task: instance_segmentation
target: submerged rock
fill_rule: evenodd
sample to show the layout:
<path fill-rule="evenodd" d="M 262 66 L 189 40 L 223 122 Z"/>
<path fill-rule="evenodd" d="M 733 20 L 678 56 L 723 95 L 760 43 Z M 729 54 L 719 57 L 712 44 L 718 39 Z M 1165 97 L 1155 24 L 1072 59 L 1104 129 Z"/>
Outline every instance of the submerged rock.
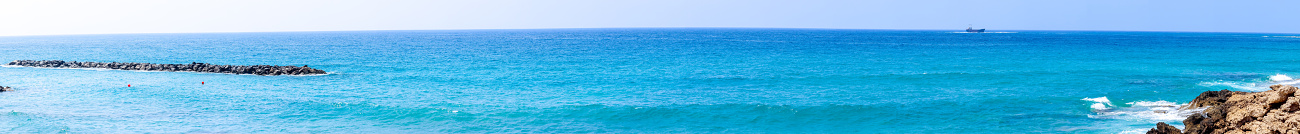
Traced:
<path fill-rule="evenodd" d="M 1267 91 L 1251 93 L 1222 90 L 1223 91 L 1208 91 L 1203 93 L 1191 102 L 1188 108 L 1210 107 L 1201 113 L 1190 116 L 1183 121 L 1186 129 L 1181 131 L 1187 134 L 1261 133 L 1300 134 L 1300 94 L 1295 94 L 1298 88 L 1286 85 L 1274 85 Z M 1163 125 L 1168 125 L 1162 123 L 1147 133 L 1161 133 L 1170 132 Z"/>
<path fill-rule="evenodd" d="M 272 75 L 309 75 L 326 74 L 324 70 L 315 69 L 305 66 L 300 67 L 294 66 L 251 65 L 217 65 L 193 62 L 190 64 L 164 64 L 142 63 L 124 63 L 112 62 L 108 63 L 98 62 L 79 62 L 75 61 L 67 62 L 59 60 L 45 60 L 41 61 L 29 60 L 18 60 L 8 63 L 7 65 L 17 66 L 34 67 L 59 68 L 94 68 L 124 70 L 157 71 L 168 71 L 175 72 L 179 71 L 190 72 L 220 73 L 237 74 Z"/>

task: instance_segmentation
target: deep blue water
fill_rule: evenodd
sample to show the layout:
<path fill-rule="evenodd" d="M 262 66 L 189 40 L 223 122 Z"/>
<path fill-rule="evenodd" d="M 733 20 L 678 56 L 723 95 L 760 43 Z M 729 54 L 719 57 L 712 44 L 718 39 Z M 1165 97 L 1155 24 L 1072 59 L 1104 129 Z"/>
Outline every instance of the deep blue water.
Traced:
<path fill-rule="evenodd" d="M 199 73 L 0 67 L 0 85 L 15 87 L 17 91 L 0 93 L 0 131 L 23 133 L 175 133 L 198 132 L 256 133 L 701 133 L 1102 133 L 1143 132 L 1158 122 L 1182 123 L 1176 112 L 1161 114 L 1151 111 L 1159 106 L 1184 104 L 1203 91 L 1226 89 L 1254 92 L 1274 83 L 1268 76 L 1300 75 L 1300 37 L 1295 34 L 1047 31 L 1021 31 L 994 33 L 956 33 L 952 31 L 849 30 L 817 29 L 664 29 L 575 29 L 306 32 L 82 35 L 0 37 L 0 61 L 27 60 L 64 60 L 110 62 L 188 63 L 193 62 L 241 65 L 307 65 L 332 73 L 324 76 L 261 76 Z M 1106 97 L 1109 103 L 1082 99 Z"/>

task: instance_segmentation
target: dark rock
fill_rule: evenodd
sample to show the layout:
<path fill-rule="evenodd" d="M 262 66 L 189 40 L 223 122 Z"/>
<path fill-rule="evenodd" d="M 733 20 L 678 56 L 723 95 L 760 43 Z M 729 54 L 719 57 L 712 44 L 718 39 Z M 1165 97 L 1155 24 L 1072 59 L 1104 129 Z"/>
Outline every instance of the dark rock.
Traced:
<path fill-rule="evenodd" d="M 1246 92 L 1235 91 L 1231 91 L 1224 89 L 1226 90 L 1214 91 L 1208 91 L 1204 92 L 1198 96 L 1186 107 L 1183 109 L 1188 109 L 1199 108 L 1207 106 L 1215 106 L 1223 103 L 1227 101 L 1230 96 L 1234 94 L 1244 93 Z"/>
<path fill-rule="evenodd" d="M 251 65 L 252 66 L 242 65 L 217 65 L 193 62 L 190 64 L 164 64 L 142 63 L 124 63 L 112 62 L 108 63 L 94 62 L 75 62 L 77 61 L 68 62 L 57 60 L 46 60 L 42 61 L 26 60 L 18 60 L 8 63 L 8 65 L 18 66 L 33 67 L 60 68 L 101 68 L 106 69 L 129 70 L 151 71 L 194 72 L 217 73 L 240 74 L 269 75 L 309 75 L 326 74 L 325 71 L 308 67 L 305 64 L 303 67 L 291 66 Z"/>
<path fill-rule="evenodd" d="M 1146 133 L 1147 134 L 1183 134 L 1180 130 L 1173 126 L 1167 124 L 1163 122 L 1159 122 L 1156 128 L 1153 128 Z"/>
<path fill-rule="evenodd" d="M 1181 109 L 1192 109 L 1206 107 L 1211 107 L 1199 113 L 1191 115 L 1182 122 L 1185 126 L 1184 131 L 1188 133 L 1200 134 L 1203 133 L 1211 133 L 1215 130 L 1223 127 L 1223 124 L 1215 125 L 1219 122 L 1222 122 L 1226 117 L 1227 110 L 1219 107 L 1224 105 L 1233 95 L 1242 94 L 1248 94 L 1247 92 L 1233 91 L 1226 90 L 1214 91 L 1208 91 L 1204 92 L 1191 101 L 1187 106 Z"/>

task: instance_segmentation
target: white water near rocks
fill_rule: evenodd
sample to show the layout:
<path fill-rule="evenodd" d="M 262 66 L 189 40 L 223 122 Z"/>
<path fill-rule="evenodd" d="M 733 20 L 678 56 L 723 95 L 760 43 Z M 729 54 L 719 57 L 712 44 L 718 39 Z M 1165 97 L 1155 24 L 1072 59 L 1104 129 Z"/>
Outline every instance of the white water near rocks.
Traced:
<path fill-rule="evenodd" d="M 1094 102 L 1091 106 L 1092 110 L 1096 114 L 1088 115 L 1090 118 L 1107 119 L 1147 120 L 1156 121 L 1180 121 L 1191 115 L 1205 110 L 1205 108 L 1183 109 L 1178 109 L 1186 105 L 1161 100 L 1159 101 L 1137 101 L 1125 103 L 1129 106 L 1117 106 L 1113 104 L 1105 97 L 1099 97 L 1097 98 L 1086 98 L 1082 100 Z"/>
<path fill-rule="evenodd" d="M 1202 82 L 1197 85 L 1208 87 L 1217 88 L 1223 88 L 1242 91 L 1247 91 L 1254 92 L 1265 91 L 1270 90 L 1269 86 L 1276 85 L 1287 85 L 1296 86 L 1300 84 L 1300 80 L 1296 80 L 1286 75 L 1282 74 L 1276 74 L 1268 77 L 1267 80 L 1257 80 L 1235 81 L 1226 81 L 1222 80 L 1210 82 Z"/>

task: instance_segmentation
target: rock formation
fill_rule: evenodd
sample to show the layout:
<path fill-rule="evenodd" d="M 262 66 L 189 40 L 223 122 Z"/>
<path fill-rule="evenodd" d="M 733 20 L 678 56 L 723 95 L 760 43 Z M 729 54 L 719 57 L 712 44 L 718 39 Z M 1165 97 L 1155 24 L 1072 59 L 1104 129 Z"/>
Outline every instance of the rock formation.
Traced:
<path fill-rule="evenodd" d="M 1210 91 L 1204 92 L 1183 109 L 1191 108 L 1210 107 L 1201 113 L 1190 116 L 1183 121 L 1185 128 L 1182 133 L 1189 134 L 1224 134 L 1265 133 L 1288 134 L 1300 134 L 1300 94 L 1296 94 L 1297 88 L 1292 86 L 1282 85 L 1273 85 L 1269 91 L 1251 93 L 1245 92 L 1237 92 L 1224 90 L 1220 91 Z M 1147 134 L 1178 134 L 1178 130 L 1161 122 L 1155 129 L 1150 130 Z"/>
<path fill-rule="evenodd" d="M 1167 124 L 1163 122 L 1158 122 L 1157 127 L 1152 129 L 1147 132 L 1147 134 L 1179 134 L 1183 133 L 1180 130 L 1173 126 Z"/>
<path fill-rule="evenodd" d="M 157 71 L 167 71 L 176 72 L 180 71 L 189 72 L 221 73 L 234 74 L 274 75 L 307 75 L 326 74 L 325 71 L 304 66 L 300 67 L 294 66 L 250 65 L 252 66 L 238 65 L 217 65 L 202 63 L 180 64 L 164 64 L 142 63 L 123 63 L 113 62 L 109 63 L 97 62 L 80 62 L 74 61 L 68 62 L 57 60 L 44 60 L 40 61 L 28 60 L 18 60 L 9 63 L 6 65 L 32 67 L 61 68 L 94 68 L 124 70 Z"/>

